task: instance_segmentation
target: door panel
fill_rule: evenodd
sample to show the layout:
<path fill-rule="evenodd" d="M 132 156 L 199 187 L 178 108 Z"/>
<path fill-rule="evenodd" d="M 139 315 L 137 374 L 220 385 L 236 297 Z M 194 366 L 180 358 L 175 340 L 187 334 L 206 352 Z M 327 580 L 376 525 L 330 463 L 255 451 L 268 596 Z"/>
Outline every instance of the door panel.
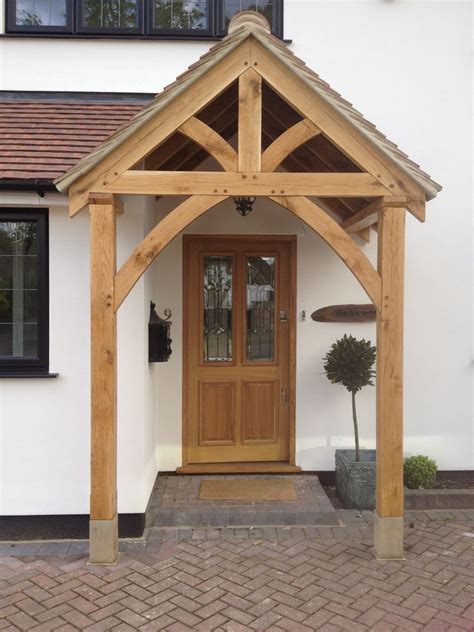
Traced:
<path fill-rule="evenodd" d="M 242 381 L 242 443 L 276 442 L 278 437 L 278 418 L 279 414 L 278 381 Z"/>
<path fill-rule="evenodd" d="M 200 395 L 199 408 L 199 441 L 200 445 L 235 444 L 235 407 L 236 395 L 235 397 L 236 384 L 232 382 L 223 383 L 221 382 L 199 382 Z"/>
<path fill-rule="evenodd" d="M 286 395 L 294 380 L 290 372 L 290 357 L 293 307 L 291 300 L 290 281 L 292 277 L 292 238 L 264 238 L 184 237 L 184 296 L 185 300 L 184 391 L 185 434 L 184 439 L 185 464 L 263 461 L 287 461 L 289 457 L 289 422 L 293 400 L 289 402 Z M 280 318 L 281 313 L 288 314 L 287 318 Z"/>

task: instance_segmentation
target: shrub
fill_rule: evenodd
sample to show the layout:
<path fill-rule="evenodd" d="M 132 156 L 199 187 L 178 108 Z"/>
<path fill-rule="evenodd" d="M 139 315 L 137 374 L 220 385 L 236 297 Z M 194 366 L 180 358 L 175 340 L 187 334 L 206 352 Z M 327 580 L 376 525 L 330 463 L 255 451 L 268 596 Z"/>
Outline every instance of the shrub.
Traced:
<path fill-rule="evenodd" d="M 434 487 L 436 481 L 437 469 L 437 465 L 435 461 L 426 456 L 419 455 L 404 459 L 404 484 L 410 489 L 416 489 L 420 488 L 427 489 Z"/>
<path fill-rule="evenodd" d="M 355 442 L 355 460 L 359 463 L 360 457 L 358 423 L 357 417 L 355 396 L 364 386 L 373 385 L 372 379 L 375 374 L 373 367 L 376 356 L 376 349 L 370 342 L 363 339 L 359 340 L 350 335 L 345 335 L 333 344 L 324 359 L 324 370 L 328 379 L 333 383 L 341 383 L 352 395 L 352 408 Z"/>

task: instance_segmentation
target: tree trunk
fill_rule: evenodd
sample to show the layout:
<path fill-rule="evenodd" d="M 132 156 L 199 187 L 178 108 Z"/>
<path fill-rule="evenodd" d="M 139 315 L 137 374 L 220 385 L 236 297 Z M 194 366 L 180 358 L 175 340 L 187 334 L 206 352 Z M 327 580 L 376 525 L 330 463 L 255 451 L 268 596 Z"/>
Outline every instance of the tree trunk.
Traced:
<path fill-rule="evenodd" d="M 355 398 L 356 392 L 353 391 L 351 394 L 352 396 L 352 404 L 353 422 L 354 426 L 355 444 L 355 457 L 356 463 L 360 461 L 359 437 L 358 428 L 358 424 Z"/>

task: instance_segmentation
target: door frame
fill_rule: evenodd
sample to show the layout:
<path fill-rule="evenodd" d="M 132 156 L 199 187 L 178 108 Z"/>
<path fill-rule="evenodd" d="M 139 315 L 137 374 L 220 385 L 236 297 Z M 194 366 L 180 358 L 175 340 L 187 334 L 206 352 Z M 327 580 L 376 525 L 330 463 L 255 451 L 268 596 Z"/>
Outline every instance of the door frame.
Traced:
<path fill-rule="evenodd" d="M 183 303 L 182 322 L 183 339 L 182 360 L 182 467 L 177 469 L 184 473 L 191 470 L 197 472 L 215 471 L 224 472 L 261 471 L 265 470 L 279 472 L 278 463 L 272 462 L 265 464 L 256 463 L 253 469 L 251 461 L 247 464 L 237 463 L 213 464 L 189 464 L 188 459 L 188 375 L 186 354 L 188 343 L 188 330 L 189 264 L 189 245 L 192 241 L 209 239 L 213 240 L 218 239 L 223 242 L 233 240 L 253 242 L 278 241 L 289 244 L 290 256 L 289 320 L 288 399 L 288 463 L 281 463 L 281 471 L 288 471 L 288 465 L 292 470 L 299 471 L 295 464 L 296 456 L 295 444 L 296 440 L 296 329 L 297 315 L 296 311 L 297 275 L 297 235 L 224 234 L 184 234 L 183 239 L 183 251 L 182 255 L 183 269 Z"/>

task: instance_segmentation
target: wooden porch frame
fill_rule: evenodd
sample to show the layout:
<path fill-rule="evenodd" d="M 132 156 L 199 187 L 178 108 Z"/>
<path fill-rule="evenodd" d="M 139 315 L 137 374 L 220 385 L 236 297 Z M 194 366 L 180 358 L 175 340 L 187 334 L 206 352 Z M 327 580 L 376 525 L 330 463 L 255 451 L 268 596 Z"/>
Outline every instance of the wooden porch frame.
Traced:
<path fill-rule="evenodd" d="M 69 191 L 71 217 L 88 203 L 91 217 L 91 438 L 91 563 L 115 563 L 117 556 L 116 398 L 117 394 L 116 361 L 116 312 L 143 273 L 170 241 L 197 218 L 232 195 L 264 195 L 295 215 L 325 240 L 353 273 L 377 308 L 377 479 L 375 541 L 376 554 L 385 560 L 403 556 L 403 274 L 405 210 L 410 210 L 419 220 L 424 220 L 425 196 L 420 186 L 375 150 L 373 146 L 299 78 L 279 62 L 256 40 L 248 38 L 135 132 L 121 142 L 91 171 L 73 183 Z M 131 254 L 117 273 L 115 266 L 116 247 L 115 228 L 119 203 L 114 194 L 186 195 L 190 196 L 157 224 Z M 206 150 L 224 168 L 225 172 L 158 172 L 133 170 L 133 166 L 143 160 L 176 131 L 186 135 Z M 289 173 L 274 171 L 290 153 L 309 139 L 320 133 L 324 134 L 361 169 L 361 173 Z M 196 117 L 197 113 L 238 79 L 239 84 L 238 151 L 234 150 L 220 135 Z M 262 154 L 262 80 L 266 82 L 303 117 L 302 121 L 280 136 Z M 310 195 L 320 197 L 348 197 L 375 198 L 368 207 L 341 225 L 310 199 Z M 376 269 L 348 234 L 366 229 L 378 222 L 378 264 Z"/>

